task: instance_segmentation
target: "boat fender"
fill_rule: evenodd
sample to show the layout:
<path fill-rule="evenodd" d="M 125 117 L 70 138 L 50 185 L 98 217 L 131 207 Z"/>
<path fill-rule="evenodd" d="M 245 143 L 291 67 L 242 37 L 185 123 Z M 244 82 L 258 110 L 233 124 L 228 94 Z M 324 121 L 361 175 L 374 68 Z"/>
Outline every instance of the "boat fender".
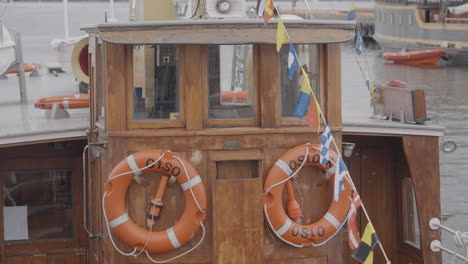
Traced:
<path fill-rule="evenodd" d="M 196 170 L 186 161 L 174 153 L 160 150 L 146 150 L 134 153 L 118 163 L 111 172 L 105 185 L 105 193 L 103 199 L 103 208 L 106 220 L 115 235 L 123 242 L 133 248 L 150 253 L 163 253 L 180 248 L 192 239 L 202 226 L 206 215 L 207 199 L 204 185 Z M 140 175 L 147 172 L 162 172 L 165 185 L 173 176 L 182 188 L 185 200 L 183 214 L 176 224 L 166 230 L 153 232 L 143 229 L 130 219 L 126 207 L 126 193 L 135 175 Z M 160 216 L 150 209 L 154 208 L 162 209 L 162 205 L 153 201 L 146 215 L 150 214 L 151 220 L 155 220 Z"/>
<path fill-rule="evenodd" d="M 346 220 L 351 201 L 352 187 L 351 183 L 346 179 L 347 175 L 343 181 L 343 188 L 340 192 L 337 200 L 332 199 L 330 207 L 324 216 L 316 222 L 308 225 L 304 225 L 298 224 L 289 218 L 283 206 L 283 200 L 282 196 L 284 187 L 291 176 L 304 166 L 312 166 L 317 167 L 331 175 L 326 179 L 333 183 L 336 173 L 335 164 L 338 159 L 337 153 L 331 151 L 330 159 L 324 167 L 320 161 L 320 145 L 308 144 L 304 144 L 296 147 L 290 150 L 278 159 L 270 171 L 265 182 L 264 189 L 265 194 L 264 199 L 264 212 L 269 225 L 276 235 L 285 242 L 295 247 L 314 246 L 319 246 L 325 243 L 335 235 L 341 228 Z"/>

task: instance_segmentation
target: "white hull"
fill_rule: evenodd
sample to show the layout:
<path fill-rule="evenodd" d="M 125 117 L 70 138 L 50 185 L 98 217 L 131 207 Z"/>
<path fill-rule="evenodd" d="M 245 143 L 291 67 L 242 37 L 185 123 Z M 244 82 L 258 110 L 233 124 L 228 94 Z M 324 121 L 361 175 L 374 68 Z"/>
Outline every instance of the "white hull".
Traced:
<path fill-rule="evenodd" d="M 4 74 L 15 60 L 15 44 L 10 35 L 8 31 L 4 26 L 0 25 L 0 34 L 1 32 L 0 41 L 0 75 Z"/>
<path fill-rule="evenodd" d="M 61 39 L 54 39 L 51 44 L 55 51 L 56 51 L 56 55 L 57 61 L 62 69 L 64 71 L 68 73 L 72 73 L 71 58 L 73 49 L 77 42 L 83 38 L 85 37 L 75 37 L 77 38 L 72 38 L 67 40 Z"/>

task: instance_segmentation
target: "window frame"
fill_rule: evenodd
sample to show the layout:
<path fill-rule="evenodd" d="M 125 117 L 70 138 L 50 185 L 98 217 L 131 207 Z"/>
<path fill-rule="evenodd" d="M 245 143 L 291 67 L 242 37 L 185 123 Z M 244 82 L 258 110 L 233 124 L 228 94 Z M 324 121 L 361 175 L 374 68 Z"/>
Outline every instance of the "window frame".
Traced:
<path fill-rule="evenodd" d="M 17 159 L 15 163 L 8 160 L 0 160 L 0 166 L 2 171 L 31 171 L 40 170 L 67 169 L 71 170 L 72 183 L 73 225 L 72 237 L 68 239 L 25 240 L 15 241 L 5 241 L 3 237 L 4 232 L 3 217 L 3 179 L 0 179 L 0 201 L 1 205 L 0 216 L 0 233 L 1 239 L 0 244 L 2 244 L 5 251 L 5 257 L 16 255 L 23 255 L 25 251 L 36 251 L 42 254 L 49 250 L 53 250 L 59 253 L 67 253 L 72 249 L 76 251 L 86 247 L 86 241 L 85 234 L 82 229 L 83 223 L 83 198 L 80 192 L 82 189 L 82 165 L 80 159 L 72 159 L 68 157 L 62 158 L 43 158 L 45 159 L 31 158 Z"/>
<path fill-rule="evenodd" d="M 185 73 L 187 70 L 184 61 L 186 55 L 184 51 L 185 50 L 184 45 L 176 44 L 170 44 L 177 46 L 179 50 L 179 69 L 178 73 L 179 83 L 179 119 L 177 120 L 156 119 L 136 120 L 133 119 L 134 105 L 134 100 L 133 96 L 134 91 L 133 82 L 134 78 L 133 69 L 134 46 L 142 46 L 145 44 L 140 44 L 136 45 L 126 45 L 127 52 L 126 60 L 126 79 L 127 81 L 126 86 L 127 124 L 128 129 L 155 128 L 183 128 L 186 126 L 185 111 L 185 102 L 186 100 L 185 95 L 186 91 L 185 84 L 189 81 L 183 78 L 186 78 Z"/>
<path fill-rule="evenodd" d="M 246 43 L 246 45 L 252 45 L 253 63 L 253 90 L 254 88 L 253 95 L 254 96 L 253 103 L 253 118 L 235 119 L 209 119 L 208 108 L 209 107 L 208 102 L 209 91 L 208 82 L 208 55 L 208 45 L 204 45 L 204 52 L 206 55 L 206 59 L 204 65 L 203 65 L 206 77 L 205 81 L 205 85 L 203 88 L 203 119 L 205 128 L 228 127 L 256 127 L 260 125 L 260 85 L 259 81 L 260 77 L 260 67 L 259 46 L 256 44 Z"/>
<path fill-rule="evenodd" d="M 319 82 L 318 80 L 319 86 L 319 104 L 322 108 L 323 111 L 325 111 L 323 108 L 324 103 L 320 103 L 325 101 L 324 89 L 325 85 L 327 59 L 325 55 L 325 45 L 319 44 L 306 44 L 309 45 L 318 45 L 318 53 L 317 51 L 318 56 Z M 279 124 L 282 126 L 308 126 L 303 119 L 300 119 L 294 116 L 290 117 L 283 117 L 281 111 L 282 111 L 281 104 L 281 95 L 282 97 L 281 88 L 281 76 L 278 76 L 278 80 L 279 84 L 278 88 L 279 90 L 279 94 L 278 105 L 280 105 L 279 110 L 279 119 L 280 117 Z M 280 62 L 278 62 L 278 72 L 280 75 L 280 67 L 282 67 Z M 323 121 L 320 117 L 320 123 L 322 127 Z M 278 59 L 279 61 L 279 54 Z"/>

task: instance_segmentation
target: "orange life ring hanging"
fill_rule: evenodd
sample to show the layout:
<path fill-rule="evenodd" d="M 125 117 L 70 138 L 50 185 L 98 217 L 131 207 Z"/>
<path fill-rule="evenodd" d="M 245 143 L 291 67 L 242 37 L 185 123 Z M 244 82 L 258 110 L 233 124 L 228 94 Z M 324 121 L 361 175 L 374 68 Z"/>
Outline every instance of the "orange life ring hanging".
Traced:
<path fill-rule="evenodd" d="M 117 237 L 126 244 L 131 247 L 140 250 L 145 250 L 149 253 L 161 253 L 170 251 L 179 248 L 191 240 L 199 230 L 206 215 L 206 209 L 207 199 L 204 185 L 201 178 L 193 167 L 187 162 L 180 157 L 173 153 L 160 150 L 147 150 L 134 153 L 123 160 L 113 169 L 109 176 L 108 181 L 105 185 L 105 194 L 103 200 L 103 205 L 110 227 Z M 177 223 L 170 228 L 164 231 L 160 231 L 150 232 L 141 228 L 137 225 L 129 218 L 125 204 L 125 198 L 127 190 L 132 181 L 134 176 L 138 176 L 143 173 L 152 171 L 160 172 L 167 176 L 174 176 L 184 192 L 185 204 L 183 214 Z M 149 166 L 164 154 L 164 156 L 155 164 L 141 171 L 136 170 Z M 132 171 L 138 171 L 134 173 L 127 173 Z M 186 169 L 187 175 L 185 172 L 184 165 Z M 150 205 L 157 207 L 157 205 Z"/>
<path fill-rule="evenodd" d="M 54 96 L 46 97 L 40 99 L 35 102 L 35 108 L 42 109 L 52 109 L 53 105 L 56 104 L 62 109 L 89 108 L 90 103 L 90 99 L 88 94 L 77 94 L 73 95 Z"/>
<path fill-rule="evenodd" d="M 318 246 L 328 241 L 341 227 L 346 220 L 351 201 L 352 186 L 347 180 L 343 180 L 344 188 L 341 192 L 337 201 L 333 200 L 327 212 L 321 219 L 314 223 L 307 225 L 298 224 L 289 218 L 283 206 L 283 201 L 282 196 L 285 183 L 284 182 L 276 186 L 272 186 L 283 181 L 296 171 L 304 161 L 304 166 L 315 166 L 331 174 L 328 179 L 334 182 L 334 165 L 329 161 L 326 166 L 321 165 L 320 160 L 320 145 L 308 144 L 295 147 L 280 157 L 280 158 L 271 169 L 267 177 L 264 188 L 265 193 L 264 202 L 264 208 L 267 220 L 270 226 L 278 237 L 289 244 L 297 247 L 310 246 Z M 330 158 L 335 164 L 338 158 L 336 153 L 330 150 L 331 152 Z M 309 151 L 306 157 L 306 147 Z"/>

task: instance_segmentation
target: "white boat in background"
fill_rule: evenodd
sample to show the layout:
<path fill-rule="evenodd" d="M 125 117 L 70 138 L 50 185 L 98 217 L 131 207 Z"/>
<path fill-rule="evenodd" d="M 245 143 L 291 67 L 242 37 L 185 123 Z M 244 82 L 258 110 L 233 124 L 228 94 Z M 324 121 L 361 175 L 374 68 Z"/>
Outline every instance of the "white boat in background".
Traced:
<path fill-rule="evenodd" d="M 2 25 L 0 25 L 0 75 L 4 74 L 15 60 L 15 43 L 10 34 L 8 30 Z"/>
<path fill-rule="evenodd" d="M 87 36 L 79 36 L 81 37 L 77 37 L 65 39 L 55 39 L 51 41 L 51 45 L 56 52 L 56 58 L 62 70 L 68 73 L 73 73 L 72 68 L 71 58 L 72 56 L 72 52 L 76 44 L 82 39 L 86 37 Z"/>

